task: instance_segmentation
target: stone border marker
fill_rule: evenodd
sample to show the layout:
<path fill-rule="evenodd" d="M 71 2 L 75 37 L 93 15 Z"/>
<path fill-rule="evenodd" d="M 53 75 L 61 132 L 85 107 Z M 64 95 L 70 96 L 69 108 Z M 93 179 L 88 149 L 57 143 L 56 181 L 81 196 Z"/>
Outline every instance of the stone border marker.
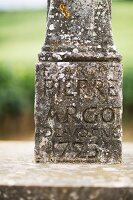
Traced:
<path fill-rule="evenodd" d="M 121 57 L 118 53 L 114 45 L 112 37 L 111 20 L 111 0 L 48 0 L 48 13 L 46 39 L 42 51 L 39 55 L 39 62 L 36 67 L 36 85 L 35 108 L 35 132 L 36 136 L 35 141 L 35 158 L 36 162 L 71 162 L 75 163 L 79 162 L 94 163 L 120 163 L 122 155 L 122 128 L 121 124 L 122 114 L 122 72 Z"/>

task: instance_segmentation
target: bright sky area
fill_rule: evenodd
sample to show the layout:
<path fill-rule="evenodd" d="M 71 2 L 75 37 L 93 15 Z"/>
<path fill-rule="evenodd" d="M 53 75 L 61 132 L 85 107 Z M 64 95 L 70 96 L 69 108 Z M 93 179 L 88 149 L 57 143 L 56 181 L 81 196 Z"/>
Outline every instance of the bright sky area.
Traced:
<path fill-rule="evenodd" d="M 30 1 L 26 0 L 0 0 L 0 10 L 7 10 L 22 9 L 26 9 L 30 8 L 28 9 L 35 8 L 41 8 L 46 7 L 47 3 L 47 0 L 28 0 Z"/>

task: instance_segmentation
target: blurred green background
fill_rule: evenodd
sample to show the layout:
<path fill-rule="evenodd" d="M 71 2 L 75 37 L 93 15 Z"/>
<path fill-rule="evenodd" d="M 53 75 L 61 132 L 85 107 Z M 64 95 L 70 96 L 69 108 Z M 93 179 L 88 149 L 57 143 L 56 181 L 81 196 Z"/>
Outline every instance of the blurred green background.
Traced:
<path fill-rule="evenodd" d="M 34 122 L 33 118 L 34 102 L 34 67 L 38 60 L 37 55 L 39 53 L 44 41 L 44 36 L 46 24 L 46 9 L 42 10 L 29 10 L 13 11 L 9 12 L 1 11 L 0 14 L 0 139 L 7 140 L 28 140 L 33 139 L 34 135 Z M 119 51 L 123 55 L 124 77 L 124 83 L 123 87 L 124 97 L 124 112 L 123 119 L 124 141 L 133 141 L 133 52 L 133 1 L 123 1 L 114 1 L 113 6 L 113 29 L 114 39 Z"/>

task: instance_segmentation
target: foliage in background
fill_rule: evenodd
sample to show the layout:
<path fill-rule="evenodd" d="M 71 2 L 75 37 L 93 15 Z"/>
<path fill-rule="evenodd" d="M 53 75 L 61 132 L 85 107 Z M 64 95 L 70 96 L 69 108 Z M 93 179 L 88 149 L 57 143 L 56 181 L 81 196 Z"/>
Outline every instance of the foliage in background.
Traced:
<path fill-rule="evenodd" d="M 128 68 L 129 69 L 124 71 L 123 82 L 124 83 L 123 86 L 124 99 L 123 101 L 125 108 L 129 109 L 133 109 L 133 68 L 132 66 Z M 132 110 L 128 110 L 131 112 L 132 112 Z"/>
<path fill-rule="evenodd" d="M 34 74 L 30 70 L 26 70 L 19 76 L 9 68 L 4 66 L 3 67 L 1 63 L 0 70 L 0 117 L 5 117 L 8 115 L 14 116 L 20 114 L 24 112 L 31 112 L 33 109 L 34 89 Z"/>
<path fill-rule="evenodd" d="M 133 2 L 133 0 L 111 0 L 114 2 Z"/>
<path fill-rule="evenodd" d="M 0 12 L 0 118 L 8 116 L 17 116 L 24 113 L 33 113 L 34 105 L 34 67 L 37 62 L 37 54 L 40 50 L 43 43 L 44 33 L 45 27 L 43 23 L 45 24 L 46 15 L 46 11 L 22 11 L 4 12 Z"/>

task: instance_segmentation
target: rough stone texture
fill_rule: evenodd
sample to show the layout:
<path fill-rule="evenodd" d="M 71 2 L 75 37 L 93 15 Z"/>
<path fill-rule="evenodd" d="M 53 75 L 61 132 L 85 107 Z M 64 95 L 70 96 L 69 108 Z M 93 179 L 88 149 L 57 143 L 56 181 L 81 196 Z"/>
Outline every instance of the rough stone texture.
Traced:
<path fill-rule="evenodd" d="M 111 0 L 61 0 L 63 1 L 57 0 L 50 0 L 48 4 L 48 18 L 46 38 L 45 43 L 43 47 L 39 57 L 41 61 L 77 61 L 82 62 L 80 61 L 100 60 L 104 60 L 113 59 L 120 60 L 120 57 L 114 45 L 112 37 L 111 18 Z"/>
<path fill-rule="evenodd" d="M 129 143 L 123 145 L 123 164 L 108 165 L 110 164 L 103 165 L 95 164 L 88 165 L 90 164 L 34 164 L 33 152 L 34 144 L 33 142 L 0 142 L 0 200 L 67 200 L 133 200 L 133 144 Z"/>
<path fill-rule="evenodd" d="M 36 95 L 37 93 L 36 102 L 36 111 L 35 115 L 36 119 L 36 162 L 45 162 L 49 161 L 62 162 L 100 162 L 117 163 L 121 161 L 121 108 L 122 104 L 121 81 L 122 80 L 121 73 L 121 65 L 116 62 L 105 63 L 95 62 L 64 62 L 59 62 L 53 63 L 48 62 L 39 64 L 36 69 Z"/>
<path fill-rule="evenodd" d="M 111 1 L 103 0 L 83 0 L 66 1 L 52 0 L 48 2 L 48 18 L 46 38 L 45 43 L 39 56 L 39 62 L 36 68 L 36 83 L 35 114 L 36 135 L 35 144 L 35 158 L 36 162 L 77 162 L 100 163 L 121 163 L 122 147 L 121 149 L 122 131 L 121 123 L 122 113 L 122 67 L 120 63 L 121 58 L 114 45 L 112 37 L 111 22 Z"/>

